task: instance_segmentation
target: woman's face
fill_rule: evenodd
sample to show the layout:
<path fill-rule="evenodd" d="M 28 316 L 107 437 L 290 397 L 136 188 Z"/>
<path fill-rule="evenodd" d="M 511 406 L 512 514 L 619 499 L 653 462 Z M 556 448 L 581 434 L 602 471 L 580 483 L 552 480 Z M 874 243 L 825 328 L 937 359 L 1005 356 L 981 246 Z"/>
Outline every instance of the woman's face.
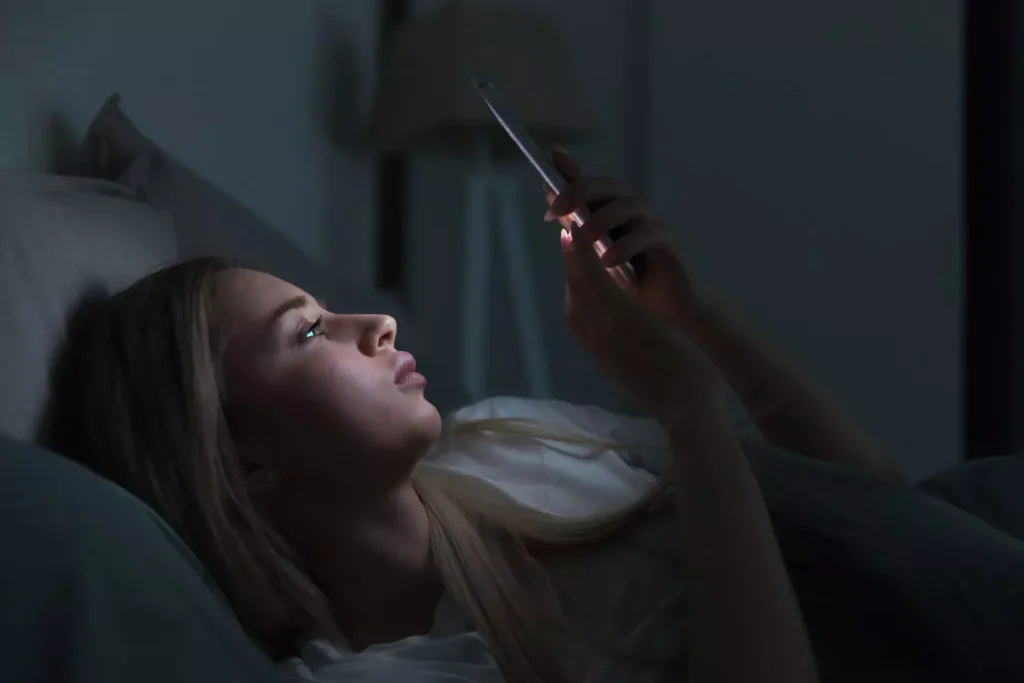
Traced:
<path fill-rule="evenodd" d="M 414 465 L 440 435 L 440 415 L 424 396 L 423 382 L 408 375 L 410 356 L 395 349 L 397 323 L 390 316 L 330 314 L 302 290 L 262 272 L 232 268 L 215 275 L 211 326 L 223 349 L 222 367 L 225 414 L 242 460 L 250 471 L 267 474 L 286 492 L 308 496 L 322 490 L 348 506 L 368 502 L 405 480 Z"/>

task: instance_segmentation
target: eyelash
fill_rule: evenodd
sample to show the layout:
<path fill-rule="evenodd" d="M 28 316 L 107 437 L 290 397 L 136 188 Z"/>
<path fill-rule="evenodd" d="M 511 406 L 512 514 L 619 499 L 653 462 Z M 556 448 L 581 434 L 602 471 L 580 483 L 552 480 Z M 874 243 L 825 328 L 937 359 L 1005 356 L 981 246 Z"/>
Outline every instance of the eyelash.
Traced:
<path fill-rule="evenodd" d="M 323 336 L 323 331 L 321 330 L 323 319 L 322 315 L 300 333 L 300 342 L 307 342 L 319 336 Z"/>

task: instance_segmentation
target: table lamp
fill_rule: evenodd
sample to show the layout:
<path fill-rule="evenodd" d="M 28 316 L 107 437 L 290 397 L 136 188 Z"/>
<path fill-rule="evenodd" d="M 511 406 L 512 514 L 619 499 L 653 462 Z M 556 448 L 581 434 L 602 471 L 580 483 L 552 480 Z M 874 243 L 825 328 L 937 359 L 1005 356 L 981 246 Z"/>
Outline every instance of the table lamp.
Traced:
<path fill-rule="evenodd" d="M 540 145 L 570 144 L 592 137 L 594 129 L 571 75 L 564 41 L 546 14 L 494 2 L 457 0 L 396 27 L 386 51 L 370 132 L 372 140 L 386 149 L 411 151 L 427 149 L 466 157 L 476 164 L 466 186 L 463 264 L 465 276 L 462 319 L 462 381 L 474 401 L 486 396 L 486 368 L 488 341 L 487 301 L 490 291 L 490 241 L 496 232 L 505 264 L 530 396 L 550 397 L 550 380 L 520 209 L 521 196 L 515 177 L 499 171 L 493 163 L 496 157 L 522 158 L 471 85 L 473 76 L 491 80 Z"/>

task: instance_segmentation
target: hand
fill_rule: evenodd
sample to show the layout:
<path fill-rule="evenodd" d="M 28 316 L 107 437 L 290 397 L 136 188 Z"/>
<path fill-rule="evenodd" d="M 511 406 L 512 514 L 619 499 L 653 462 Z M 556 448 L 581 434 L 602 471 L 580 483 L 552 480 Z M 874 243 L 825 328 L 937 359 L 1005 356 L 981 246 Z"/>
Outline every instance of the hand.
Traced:
<path fill-rule="evenodd" d="M 581 230 L 572 225 L 571 232 L 562 231 L 561 242 L 566 268 L 565 311 L 567 325 L 584 348 L 591 353 L 600 369 L 668 429 L 695 413 L 709 416 L 708 408 L 714 411 L 724 410 L 724 382 L 712 364 L 685 334 L 649 310 L 634 297 L 617 286 Z"/>
<path fill-rule="evenodd" d="M 617 271 L 610 271 L 620 287 L 633 292 L 652 311 L 670 320 L 685 332 L 698 317 L 702 306 L 680 257 L 680 252 L 670 228 L 660 221 L 644 203 L 612 179 L 587 176 L 572 158 L 557 148 L 552 155 L 554 163 L 569 185 L 558 195 L 547 192 L 549 210 L 546 220 L 557 219 L 564 230 L 569 228 L 571 214 L 585 207 L 592 213 L 582 228 L 587 240 L 593 242 L 607 235 L 617 239 L 600 258 L 607 269 L 612 268 L 634 260 L 639 282 L 634 286 L 616 275 Z"/>

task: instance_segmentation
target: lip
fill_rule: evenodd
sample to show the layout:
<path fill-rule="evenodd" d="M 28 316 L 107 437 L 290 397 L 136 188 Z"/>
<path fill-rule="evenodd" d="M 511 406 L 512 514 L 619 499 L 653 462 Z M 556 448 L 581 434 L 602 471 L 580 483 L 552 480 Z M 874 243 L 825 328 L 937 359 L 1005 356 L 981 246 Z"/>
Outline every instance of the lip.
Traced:
<path fill-rule="evenodd" d="M 425 378 L 416 371 L 416 362 L 414 357 L 409 352 L 399 352 L 394 375 L 394 383 L 403 387 L 410 386 L 423 386 L 426 382 Z"/>

